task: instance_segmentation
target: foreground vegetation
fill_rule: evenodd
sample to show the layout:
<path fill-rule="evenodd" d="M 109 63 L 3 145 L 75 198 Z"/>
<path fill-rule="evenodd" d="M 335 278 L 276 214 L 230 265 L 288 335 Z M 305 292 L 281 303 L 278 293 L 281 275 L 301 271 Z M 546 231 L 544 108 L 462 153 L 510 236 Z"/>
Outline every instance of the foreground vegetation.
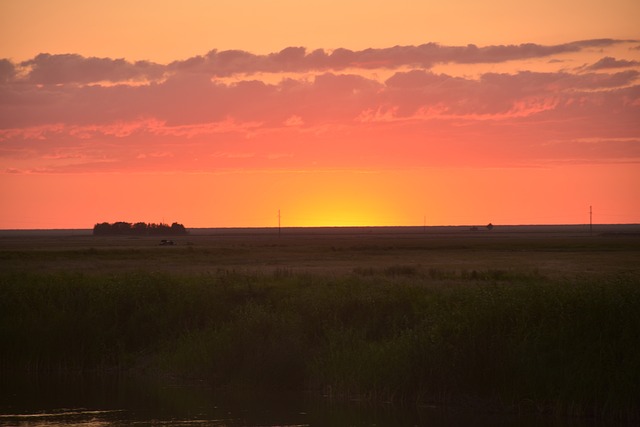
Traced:
<path fill-rule="evenodd" d="M 599 276 L 578 273 L 557 277 L 522 268 L 487 269 L 441 268 L 399 263 L 360 263 L 349 272 L 337 275 L 308 273 L 284 267 L 256 271 L 221 268 L 207 272 L 155 271 L 151 268 L 110 272 L 8 269 L 0 274 L 0 368 L 4 372 L 41 373 L 109 372 L 113 370 L 204 380 L 216 387 L 262 387 L 267 389 L 312 390 L 332 397 L 401 401 L 407 403 L 459 404 L 481 408 L 544 411 L 634 419 L 640 415 L 640 285 L 636 271 L 617 272 Z M 193 254 L 195 249 L 186 248 L 174 256 Z M 6 252 L 5 261 L 23 256 Z M 101 250 L 95 250 L 81 255 L 98 256 Z M 31 253 L 29 263 L 41 256 Z"/>

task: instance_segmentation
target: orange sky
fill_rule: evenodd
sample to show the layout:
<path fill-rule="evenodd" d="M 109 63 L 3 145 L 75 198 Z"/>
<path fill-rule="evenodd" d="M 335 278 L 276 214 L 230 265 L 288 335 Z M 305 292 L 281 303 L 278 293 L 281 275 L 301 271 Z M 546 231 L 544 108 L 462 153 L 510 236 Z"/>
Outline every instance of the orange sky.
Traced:
<path fill-rule="evenodd" d="M 0 72 L 0 228 L 89 228 L 101 221 L 181 222 L 188 227 L 276 226 L 279 208 L 284 226 L 343 225 L 410 225 L 483 224 L 586 223 L 591 204 L 596 223 L 640 223 L 640 32 L 637 28 L 640 6 L 636 0 L 515 2 L 498 0 L 434 2 L 398 1 L 118 1 L 102 2 L 25 0 L 0 4 L 0 39 Z"/>

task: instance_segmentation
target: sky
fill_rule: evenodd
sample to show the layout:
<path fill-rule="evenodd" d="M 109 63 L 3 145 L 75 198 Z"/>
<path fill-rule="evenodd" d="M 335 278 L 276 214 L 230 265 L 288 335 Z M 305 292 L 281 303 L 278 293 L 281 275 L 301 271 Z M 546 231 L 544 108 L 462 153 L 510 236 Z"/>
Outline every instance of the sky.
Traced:
<path fill-rule="evenodd" d="M 637 0 L 435 1 L 264 0 L 173 1 L 0 0 L 0 229 L 90 228 L 101 222 L 179 222 L 189 227 L 263 227 L 282 226 L 362 226 L 535 224 L 587 224 L 592 206 L 594 223 L 640 223 L 640 4 Z"/>

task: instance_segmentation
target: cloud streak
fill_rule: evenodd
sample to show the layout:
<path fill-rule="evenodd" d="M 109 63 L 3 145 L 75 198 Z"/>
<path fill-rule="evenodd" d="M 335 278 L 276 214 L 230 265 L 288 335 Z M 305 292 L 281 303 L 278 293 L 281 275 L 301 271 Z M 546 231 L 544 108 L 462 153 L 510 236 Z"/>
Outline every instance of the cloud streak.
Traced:
<path fill-rule="evenodd" d="M 625 41 L 602 39 L 547 46 L 532 44 L 481 47 L 473 46 L 455 47 L 433 44 L 352 51 L 344 49 L 308 51 L 294 47 L 264 56 L 241 51 L 218 51 L 165 65 L 76 55 L 41 55 L 19 64 L 0 59 L 0 170 L 66 171 L 117 170 L 208 170 L 242 167 L 259 168 L 445 166 L 455 164 L 530 164 L 547 161 L 639 161 L 640 72 L 638 61 L 605 56 L 588 66 L 543 71 L 523 70 L 530 59 L 556 59 L 555 55 L 598 52 Z M 511 72 L 484 71 L 471 75 L 435 71 L 434 64 L 502 64 L 515 63 Z M 263 79 L 260 73 L 276 74 L 277 80 Z M 596 138 L 589 146 L 575 142 Z"/>
<path fill-rule="evenodd" d="M 297 72 L 320 72 L 341 71 L 349 69 L 395 69 L 403 67 L 415 67 L 428 69 L 437 64 L 448 63 L 470 64 L 495 63 L 535 58 L 543 58 L 565 53 L 575 53 L 586 49 L 607 47 L 630 41 L 607 39 L 595 39 L 548 46 L 539 44 L 499 45 L 480 47 L 472 44 L 465 46 L 447 46 L 431 43 L 414 46 L 399 46 L 377 49 L 371 48 L 357 51 L 341 48 L 330 51 L 319 49 L 309 52 L 303 47 L 289 47 L 277 52 L 265 55 L 258 55 L 239 50 L 211 51 L 205 55 L 197 56 L 164 65 L 147 61 L 130 62 L 123 59 L 85 57 L 75 54 L 41 54 L 30 60 L 15 64 L 5 59 L 0 61 L 0 78 L 6 81 L 20 75 L 22 79 L 35 84 L 83 84 L 103 82 L 160 81 L 167 75 L 187 73 L 201 73 L 216 77 L 226 77 L 239 74 Z"/>
<path fill-rule="evenodd" d="M 68 84 L 72 83 L 81 84 L 105 82 L 147 81 L 160 79 L 164 73 L 164 66 L 147 61 L 128 62 L 123 59 L 116 59 L 91 57 L 87 58 L 76 54 L 62 54 L 52 55 L 43 53 L 30 60 L 22 62 L 18 65 L 26 74 L 26 79 L 29 83 L 38 84 Z"/>
<path fill-rule="evenodd" d="M 579 101 L 583 106 L 592 105 L 596 108 L 595 100 L 608 99 L 624 104 L 634 92 L 640 72 L 635 70 L 607 73 L 570 74 L 565 72 L 544 73 L 524 71 L 513 74 L 501 73 L 484 73 L 478 79 L 459 77 L 422 70 L 413 70 L 406 72 L 397 72 L 383 82 L 355 74 L 322 73 L 310 79 L 286 79 L 274 84 L 252 79 L 234 83 L 222 83 L 206 78 L 173 77 L 161 83 L 142 86 L 56 86 L 38 89 L 28 85 L 18 85 L 5 89 L 12 101 L 1 104 L 0 125 L 5 133 L 10 129 L 29 128 L 58 123 L 80 126 L 120 122 L 125 123 L 153 118 L 172 127 L 226 121 L 262 123 L 264 127 L 280 126 L 294 115 L 307 124 L 337 121 L 351 121 L 368 109 L 393 108 L 399 116 L 410 116 L 420 109 L 442 107 L 451 115 L 503 113 L 531 99 L 547 99 L 562 100 L 557 105 L 570 105 Z"/>
<path fill-rule="evenodd" d="M 601 59 L 595 63 L 585 68 L 591 70 L 600 70 L 622 68 L 633 67 L 640 66 L 640 61 L 618 60 L 612 57 L 607 56 Z"/>

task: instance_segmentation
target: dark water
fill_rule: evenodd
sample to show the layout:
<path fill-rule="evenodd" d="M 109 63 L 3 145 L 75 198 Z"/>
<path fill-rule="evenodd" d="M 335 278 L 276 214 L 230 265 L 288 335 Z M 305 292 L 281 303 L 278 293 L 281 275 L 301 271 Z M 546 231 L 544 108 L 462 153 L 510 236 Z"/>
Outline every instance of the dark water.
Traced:
<path fill-rule="evenodd" d="M 219 393 L 199 384 L 179 385 L 166 380 L 162 382 L 125 379 L 113 377 L 48 379 L 39 378 L 1 379 L 0 384 L 0 426 L 77 426 L 92 427 L 123 426 L 217 426 L 221 427 L 252 426 L 427 426 L 435 427 L 464 426 L 590 426 L 601 425 L 591 420 L 550 417 L 536 414 L 496 413 L 486 410 L 456 409 L 411 405 L 379 404 L 353 401 L 337 402 L 324 397 L 300 393 L 276 393 L 265 391 Z"/>

